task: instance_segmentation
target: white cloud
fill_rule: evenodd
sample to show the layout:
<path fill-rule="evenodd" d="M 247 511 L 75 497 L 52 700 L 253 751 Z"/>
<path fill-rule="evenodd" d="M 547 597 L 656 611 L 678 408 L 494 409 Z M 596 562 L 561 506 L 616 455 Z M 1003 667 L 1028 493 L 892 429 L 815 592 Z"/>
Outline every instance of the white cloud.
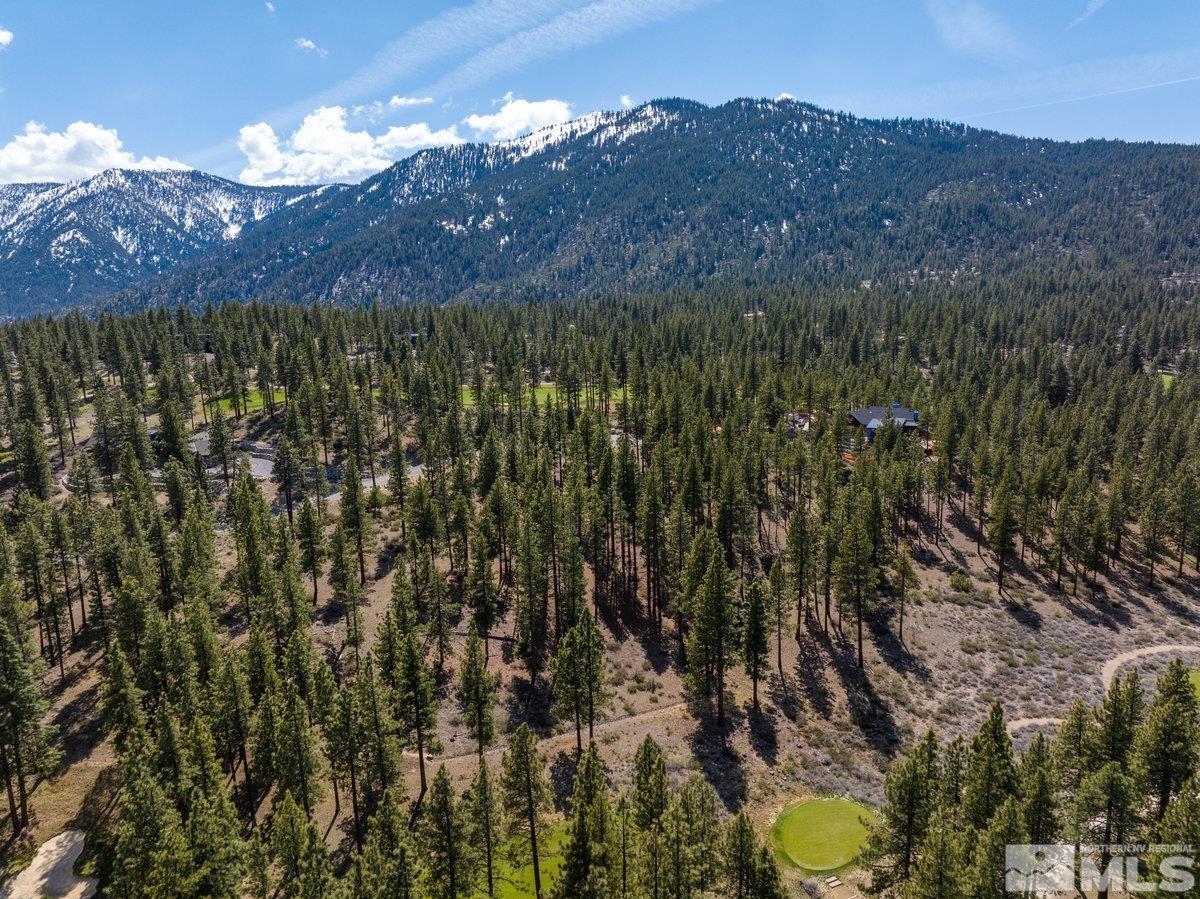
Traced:
<path fill-rule="evenodd" d="M 595 44 L 621 33 L 662 21 L 678 14 L 691 11 L 718 0 L 596 0 L 582 7 L 566 11 L 550 20 L 510 36 L 477 53 L 429 87 L 427 92 L 436 96 L 453 94 L 487 82 L 498 76 L 524 67 L 532 62 Z"/>
<path fill-rule="evenodd" d="M 269 0 L 265 4 L 266 11 L 270 14 L 274 14 L 276 12 L 276 8 L 273 2 L 269 2 Z"/>
<path fill-rule="evenodd" d="M 1003 63 L 1026 55 L 1024 45 L 1003 20 L 979 0 L 927 0 L 926 9 L 944 43 L 954 52 L 992 63 Z"/>
<path fill-rule="evenodd" d="M 12 44 L 14 37 L 13 31 L 0 26 L 0 50 L 8 47 Z"/>
<path fill-rule="evenodd" d="M 622 94 L 619 99 L 620 105 L 626 109 L 632 108 L 634 104 L 632 98 L 627 94 Z"/>
<path fill-rule="evenodd" d="M 425 147 L 450 145 L 464 142 L 454 127 L 434 130 L 427 123 L 393 126 L 381 134 L 373 135 L 366 130 L 350 130 L 347 125 L 347 112 L 342 106 L 320 107 L 308 115 L 288 140 L 281 142 L 273 128 L 265 122 L 244 126 L 239 133 L 238 147 L 246 157 L 246 165 L 241 174 L 241 180 L 250 184 L 305 184 L 335 181 L 359 181 L 387 167 L 406 152 Z"/>
<path fill-rule="evenodd" d="M 775 98 L 776 102 L 789 101 L 795 100 L 795 96 L 787 92 L 780 92 Z"/>
<path fill-rule="evenodd" d="M 60 182 L 83 179 L 110 168 L 163 169 L 187 169 L 186 164 L 164 157 L 138 157 L 124 148 L 117 131 L 88 122 L 76 121 L 60 132 L 47 131 L 44 125 L 36 122 L 27 123 L 23 134 L 16 135 L 0 149 L 0 183 L 45 181 Z"/>
<path fill-rule="evenodd" d="M 389 113 L 399 109 L 430 104 L 434 102 L 432 97 L 411 97 L 394 95 L 388 101 L 376 100 L 369 103 L 355 105 L 350 110 L 350 117 L 355 119 L 363 118 L 372 123 L 379 122 Z"/>
<path fill-rule="evenodd" d="M 313 41 L 306 37 L 297 37 L 294 42 L 295 47 L 299 50 L 306 53 L 311 53 L 321 57 L 328 56 L 328 51 L 318 45 Z"/>
<path fill-rule="evenodd" d="M 564 101 L 555 99 L 536 101 L 509 98 L 497 112 L 489 115 L 470 115 L 462 121 L 478 134 L 493 140 L 508 140 L 527 132 L 567 121 L 571 116 L 571 106 Z"/>
<path fill-rule="evenodd" d="M 1089 0 L 1086 7 L 1080 15 L 1070 23 L 1069 27 L 1073 27 L 1077 26 L 1088 19 L 1105 5 L 1109 0 Z"/>

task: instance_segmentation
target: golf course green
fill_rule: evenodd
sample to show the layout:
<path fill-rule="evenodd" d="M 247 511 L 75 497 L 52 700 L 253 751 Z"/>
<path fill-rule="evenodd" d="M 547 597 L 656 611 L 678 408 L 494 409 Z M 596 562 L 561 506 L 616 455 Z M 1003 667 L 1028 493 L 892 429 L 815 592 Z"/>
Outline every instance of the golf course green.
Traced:
<path fill-rule="evenodd" d="M 772 842 L 778 855 L 796 867 L 812 873 L 832 872 L 845 867 L 856 859 L 867 833 L 867 822 L 874 813 L 864 805 L 842 798 L 822 798 L 803 801 L 785 808 L 777 818 L 771 830 Z"/>

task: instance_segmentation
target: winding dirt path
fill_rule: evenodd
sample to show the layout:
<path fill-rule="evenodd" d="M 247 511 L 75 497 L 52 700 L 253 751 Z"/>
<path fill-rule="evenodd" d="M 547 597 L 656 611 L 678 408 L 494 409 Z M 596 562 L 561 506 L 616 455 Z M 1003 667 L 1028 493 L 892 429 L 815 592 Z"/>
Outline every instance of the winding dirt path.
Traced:
<path fill-rule="evenodd" d="M 1120 669 L 1125 665 L 1140 658 L 1168 653 L 1200 653 L 1200 644 L 1165 644 L 1138 648 L 1121 653 L 1107 660 L 1101 668 L 1101 680 L 1105 691 L 1108 690 Z M 1029 727 L 1050 726 L 1060 724 L 1063 719 L 1054 717 L 1030 717 L 1015 719 L 1009 722 L 1007 728 L 1010 735 Z"/>

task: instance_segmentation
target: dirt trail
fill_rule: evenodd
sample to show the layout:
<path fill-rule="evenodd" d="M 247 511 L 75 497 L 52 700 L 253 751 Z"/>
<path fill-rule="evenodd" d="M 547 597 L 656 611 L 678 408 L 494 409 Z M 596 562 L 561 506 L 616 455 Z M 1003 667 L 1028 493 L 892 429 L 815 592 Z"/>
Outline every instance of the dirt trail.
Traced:
<path fill-rule="evenodd" d="M 33 897 L 52 897 L 56 899 L 89 899 L 97 889 L 96 878 L 82 878 L 75 875 L 74 866 L 83 849 L 86 836 L 81 830 L 67 830 L 50 839 L 41 846 L 29 866 L 0 887 L 0 899 L 29 899 Z"/>
<path fill-rule="evenodd" d="M 1101 675 L 1103 684 L 1106 691 L 1110 686 L 1120 668 L 1126 663 L 1142 657 L 1170 652 L 1181 653 L 1200 653 L 1200 645 L 1194 644 L 1168 644 L 1157 646 L 1145 647 L 1129 651 L 1115 656 L 1104 664 Z"/>
<path fill-rule="evenodd" d="M 596 721 L 592 731 L 598 732 L 620 724 L 638 720 L 664 716 L 689 705 L 685 700 L 640 712 L 624 714 L 602 721 Z M 567 730 L 541 739 L 538 743 L 539 749 L 554 748 L 559 742 L 569 742 L 573 744 L 575 740 L 575 732 L 573 726 Z M 469 757 L 478 757 L 476 748 L 447 755 L 427 755 L 427 761 L 431 763 L 443 763 Z M 484 755 L 491 755 L 502 752 L 508 743 L 505 735 L 497 744 L 485 750 Z M 405 749 L 402 754 L 407 757 L 416 758 L 418 754 L 413 750 Z M 586 730 L 584 740 L 586 745 Z"/>
<path fill-rule="evenodd" d="M 1168 653 L 1200 653 L 1200 644 L 1166 644 L 1163 645 L 1143 647 L 1121 653 L 1111 658 L 1104 663 L 1101 670 L 1101 679 L 1105 692 L 1109 689 L 1119 670 L 1128 663 L 1144 657 Z M 1054 717 L 1032 717 L 1011 720 L 1007 727 L 1010 735 L 1028 727 L 1048 726 L 1060 724 L 1063 719 Z"/>

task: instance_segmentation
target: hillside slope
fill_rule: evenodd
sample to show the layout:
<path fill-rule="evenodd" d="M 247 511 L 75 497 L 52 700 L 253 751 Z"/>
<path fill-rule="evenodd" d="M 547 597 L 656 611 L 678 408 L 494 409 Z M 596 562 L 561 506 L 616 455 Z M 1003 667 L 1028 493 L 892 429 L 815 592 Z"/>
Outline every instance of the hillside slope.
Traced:
<path fill-rule="evenodd" d="M 73 306 L 163 272 L 216 246 L 235 240 L 243 229 L 271 215 L 292 201 L 318 193 L 314 188 L 254 188 L 195 171 L 113 170 L 82 181 L 63 184 L 0 184 L 0 309 L 9 314 Z"/>

